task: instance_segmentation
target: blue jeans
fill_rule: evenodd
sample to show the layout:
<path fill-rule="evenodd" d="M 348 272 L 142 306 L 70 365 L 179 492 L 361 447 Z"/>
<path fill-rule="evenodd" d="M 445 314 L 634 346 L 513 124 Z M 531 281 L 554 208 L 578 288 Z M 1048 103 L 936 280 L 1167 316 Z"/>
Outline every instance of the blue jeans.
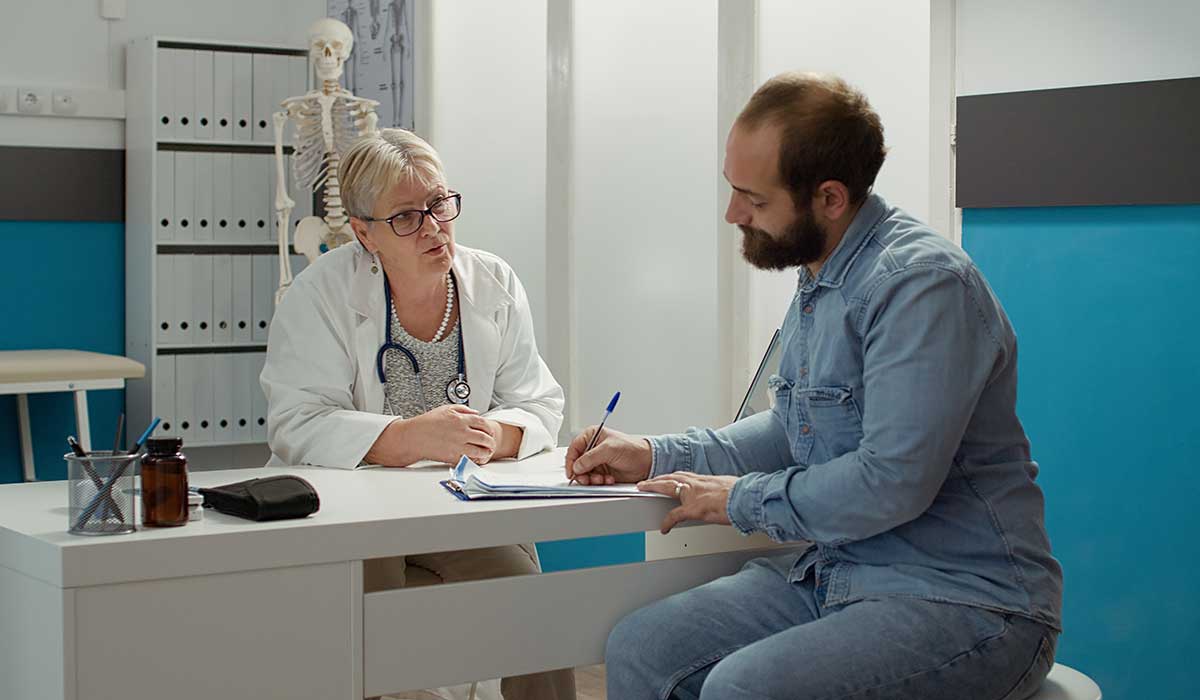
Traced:
<path fill-rule="evenodd" d="M 823 589 L 812 572 L 799 581 L 789 581 L 792 556 L 752 560 L 738 573 L 646 606 L 623 619 L 610 634 L 606 650 L 608 697 L 617 700 L 730 700 L 757 699 L 818 700 L 882 698 L 901 700 L 1022 700 L 1035 693 L 1053 663 L 1057 632 L 1028 618 L 972 607 L 899 597 L 874 599 L 825 608 Z"/>

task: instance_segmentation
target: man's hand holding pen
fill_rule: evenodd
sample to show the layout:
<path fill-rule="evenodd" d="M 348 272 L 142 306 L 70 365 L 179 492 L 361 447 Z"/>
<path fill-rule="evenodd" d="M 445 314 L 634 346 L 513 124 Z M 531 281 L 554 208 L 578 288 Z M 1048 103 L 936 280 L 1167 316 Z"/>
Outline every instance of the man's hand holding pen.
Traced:
<path fill-rule="evenodd" d="M 567 451 L 565 468 L 567 478 L 584 485 L 609 485 L 617 483 L 637 483 L 648 478 L 652 461 L 652 453 L 649 441 L 643 438 L 630 436 L 607 428 L 591 449 L 587 449 L 599 426 L 591 426 L 573 439 Z"/>

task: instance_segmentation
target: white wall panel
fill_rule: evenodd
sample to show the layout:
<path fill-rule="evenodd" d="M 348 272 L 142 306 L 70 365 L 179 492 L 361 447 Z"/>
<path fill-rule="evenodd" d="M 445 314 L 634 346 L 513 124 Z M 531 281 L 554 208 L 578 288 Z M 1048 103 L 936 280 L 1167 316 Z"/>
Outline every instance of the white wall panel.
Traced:
<path fill-rule="evenodd" d="M 1200 48 L 1196 38 L 1200 28 L 1200 2 L 1175 0 L 1144 0 L 1136 3 L 1125 0 L 1015 0 L 999 3 L 988 0 L 957 0 L 957 82 L 959 95 L 983 94 L 1200 76 Z"/>
<path fill-rule="evenodd" d="M 574 270 L 573 289 L 578 332 L 573 407 L 578 407 L 577 427 L 598 421 L 613 391 L 622 390 L 622 402 L 609 425 L 639 432 L 665 432 L 729 421 L 719 401 L 722 371 L 718 361 L 718 232 L 714 185 L 720 166 L 717 156 L 717 2 L 673 0 L 650 3 L 624 0 L 609 2 L 575 3 L 573 196 Z"/>
<path fill-rule="evenodd" d="M 417 131 L 428 138 L 441 155 L 451 187 L 463 192 L 463 211 L 456 223 L 457 239 L 465 245 L 484 249 L 503 257 L 517 273 L 530 297 L 536 335 L 543 353 L 549 341 L 546 331 L 546 243 L 545 206 L 546 130 L 546 2 L 494 2 L 490 0 L 456 0 L 432 4 L 429 25 L 433 48 L 429 70 L 429 125 L 421 125 L 419 105 Z"/>

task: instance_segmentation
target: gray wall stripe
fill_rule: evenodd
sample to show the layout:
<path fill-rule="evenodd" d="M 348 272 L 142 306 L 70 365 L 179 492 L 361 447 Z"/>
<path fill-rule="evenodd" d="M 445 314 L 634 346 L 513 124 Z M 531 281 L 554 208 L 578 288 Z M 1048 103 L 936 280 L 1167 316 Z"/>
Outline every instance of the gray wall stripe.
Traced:
<path fill-rule="evenodd" d="M 1200 153 L 1200 78 L 1180 79 L 959 97 L 957 103 L 956 205 L 963 208 L 986 207 L 1200 203 L 1200 177 L 1196 176 Z"/>
<path fill-rule="evenodd" d="M 0 147 L 0 220 L 38 220 L 119 222 L 124 220 L 124 150 L 26 147 Z"/>

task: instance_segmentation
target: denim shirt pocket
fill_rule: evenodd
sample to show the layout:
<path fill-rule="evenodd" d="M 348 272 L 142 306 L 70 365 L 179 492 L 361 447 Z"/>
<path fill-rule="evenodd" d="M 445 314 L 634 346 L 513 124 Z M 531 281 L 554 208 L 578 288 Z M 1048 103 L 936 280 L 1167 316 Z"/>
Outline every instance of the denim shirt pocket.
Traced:
<path fill-rule="evenodd" d="M 851 388 L 844 386 L 827 386 L 798 389 L 795 397 L 805 410 L 814 433 L 825 454 L 819 455 L 822 463 L 857 449 L 863 437 L 862 415 Z"/>
<path fill-rule="evenodd" d="M 798 390 L 792 381 L 778 375 L 772 375 L 768 380 L 768 386 L 775 396 L 775 408 L 782 421 L 789 439 L 790 450 L 797 465 L 805 466 L 809 464 L 813 443 L 813 433 L 805 417 L 803 402 L 797 395 Z"/>

